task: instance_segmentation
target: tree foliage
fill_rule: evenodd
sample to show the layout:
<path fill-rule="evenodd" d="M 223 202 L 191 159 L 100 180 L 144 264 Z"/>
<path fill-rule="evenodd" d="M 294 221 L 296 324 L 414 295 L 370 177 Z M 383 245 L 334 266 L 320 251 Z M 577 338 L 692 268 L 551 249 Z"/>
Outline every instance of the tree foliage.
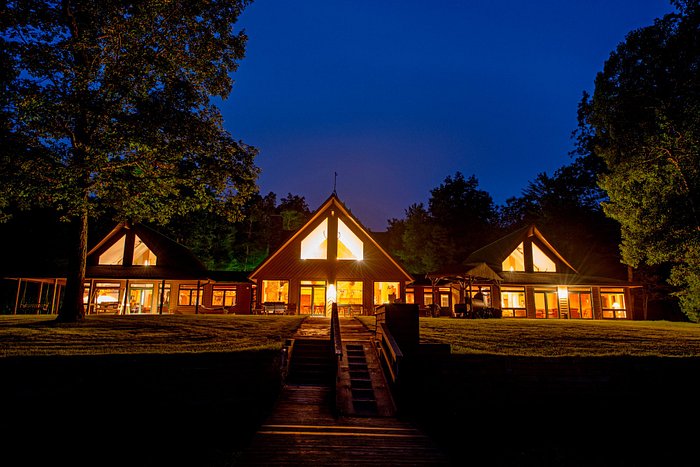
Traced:
<path fill-rule="evenodd" d="M 214 209 L 233 220 L 239 218 L 244 204 L 256 188 L 255 149 L 235 140 L 224 128 L 219 110 L 211 102 L 212 96 L 227 98 L 232 86 L 231 75 L 244 55 L 245 35 L 232 27 L 248 0 L 191 0 L 151 1 L 93 0 L 33 1 L 19 0 L 8 2 L 0 18 L 0 34 L 3 38 L 3 61 L 8 61 L 13 74 L 1 103 L 10 123 L 2 125 L 21 146 L 3 157 L 4 180 L 1 199 L 52 206 L 76 225 L 76 246 L 60 319 L 74 320 L 83 318 L 82 289 L 85 267 L 88 217 L 96 215 L 99 207 L 109 208 L 116 218 L 162 223 L 174 216 L 183 216 L 193 211 Z"/>
<path fill-rule="evenodd" d="M 632 266 L 671 264 L 670 281 L 676 286 L 682 309 L 691 320 L 700 318 L 700 106 L 700 9 L 697 0 L 673 2 L 678 10 L 659 19 L 651 26 L 632 31 L 610 56 L 595 81 L 595 90 L 591 96 L 585 95 L 579 110 L 579 147 L 601 159 L 605 164 L 605 171 L 600 177 L 600 184 L 609 198 L 603 205 L 606 214 L 620 223 L 622 234 L 620 248 L 624 262 Z"/>
<path fill-rule="evenodd" d="M 576 158 L 573 162 L 558 169 L 551 175 L 540 173 L 524 190 L 520 197 L 509 198 L 504 206 L 500 208 L 501 224 L 507 232 L 529 224 L 536 224 L 554 244 L 557 248 L 583 274 L 627 278 L 625 268 L 621 266 L 617 249 L 619 241 L 619 225 L 614 221 L 606 217 L 601 208 L 601 202 L 606 199 L 604 191 L 597 186 L 597 177 L 601 169 L 599 159 L 590 156 Z"/>
<path fill-rule="evenodd" d="M 432 190 L 427 209 L 423 203 L 411 205 L 406 211 L 404 219 L 393 219 L 388 222 L 389 245 L 395 255 L 402 260 L 408 270 L 413 273 L 426 273 L 459 267 L 470 252 L 494 239 L 498 234 L 498 220 L 497 211 L 489 194 L 478 187 L 478 181 L 474 175 L 466 179 L 461 172 L 456 172 L 454 176 L 447 176 L 442 184 Z"/>

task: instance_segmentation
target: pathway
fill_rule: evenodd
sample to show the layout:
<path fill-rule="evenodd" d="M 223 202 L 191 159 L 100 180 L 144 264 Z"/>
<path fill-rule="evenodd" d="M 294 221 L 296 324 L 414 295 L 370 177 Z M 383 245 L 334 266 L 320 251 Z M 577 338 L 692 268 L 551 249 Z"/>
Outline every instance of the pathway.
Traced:
<path fill-rule="evenodd" d="M 438 466 L 450 464 L 429 437 L 406 421 L 394 416 L 393 403 L 372 348 L 373 334 L 354 318 L 340 318 L 344 351 L 337 391 L 330 387 L 314 385 L 285 385 L 273 412 L 255 436 L 251 445 L 236 465 L 247 466 L 252 465 L 279 466 L 285 465 L 332 466 L 374 465 L 378 466 L 423 465 Z M 375 394 L 376 410 L 366 412 L 366 407 L 354 406 L 349 374 L 353 363 L 348 361 L 347 345 L 356 348 L 360 344 L 365 351 L 367 371 Z M 329 338 L 329 318 L 307 318 L 297 333 L 296 338 Z"/>

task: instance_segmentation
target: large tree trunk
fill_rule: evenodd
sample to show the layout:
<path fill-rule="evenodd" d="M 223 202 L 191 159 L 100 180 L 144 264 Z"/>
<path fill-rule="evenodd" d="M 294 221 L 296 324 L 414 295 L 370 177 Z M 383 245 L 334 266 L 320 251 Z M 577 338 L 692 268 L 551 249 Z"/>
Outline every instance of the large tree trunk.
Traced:
<path fill-rule="evenodd" d="M 74 224 L 75 241 L 74 250 L 71 255 L 63 304 L 59 311 L 57 322 L 78 322 L 84 320 L 85 316 L 85 307 L 83 302 L 84 286 L 86 271 L 87 242 L 88 240 L 88 216 L 87 209 L 84 209 L 82 213 L 71 222 Z"/>

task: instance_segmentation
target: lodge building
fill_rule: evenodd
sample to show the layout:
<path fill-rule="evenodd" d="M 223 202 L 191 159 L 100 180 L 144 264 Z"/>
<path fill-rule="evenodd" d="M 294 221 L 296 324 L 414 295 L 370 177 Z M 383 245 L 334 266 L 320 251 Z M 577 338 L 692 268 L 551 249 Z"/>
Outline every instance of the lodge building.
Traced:
<path fill-rule="evenodd" d="M 250 274 L 208 270 L 186 247 L 141 224 L 120 223 L 88 253 L 84 300 L 88 314 L 189 314 L 222 313 L 231 314 L 276 313 L 326 316 L 336 302 L 341 315 L 371 315 L 377 305 L 393 302 L 417 303 L 423 316 L 480 316 L 477 312 L 488 311 L 488 316 L 508 318 L 559 319 L 633 319 L 632 292 L 636 285 L 619 279 L 581 275 L 548 241 L 536 226 L 527 226 L 473 252 L 460 270 L 432 272 L 424 275 L 411 275 L 389 254 L 334 193 L 314 212 L 309 220 Z M 15 274 L 7 277 L 18 281 L 14 312 L 57 312 L 66 278 L 48 274 L 40 275 Z"/>

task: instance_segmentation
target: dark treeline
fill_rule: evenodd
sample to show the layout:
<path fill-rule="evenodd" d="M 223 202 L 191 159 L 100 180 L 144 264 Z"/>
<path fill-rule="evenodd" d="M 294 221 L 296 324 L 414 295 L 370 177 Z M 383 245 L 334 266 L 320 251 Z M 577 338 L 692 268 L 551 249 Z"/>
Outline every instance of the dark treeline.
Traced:
<path fill-rule="evenodd" d="M 230 222 L 225 215 L 203 210 L 171 218 L 167 224 L 148 224 L 152 227 L 191 249 L 198 258 L 211 270 L 251 271 L 276 247 L 309 218 L 310 211 L 304 197 L 290 194 L 278 200 L 278 196 L 271 192 L 266 195 L 255 194 L 243 208 L 244 218 L 237 222 Z M 34 208 L 30 210 L 8 209 L 9 221 L 0 224 L 0 237 L 5 245 L 9 245 L 2 262 L 3 275 L 15 272 L 33 273 L 48 272 L 52 273 L 65 272 L 68 262 L 71 231 L 68 224 L 62 220 L 54 210 Z M 91 221 L 89 235 L 94 245 L 115 227 L 114 215 L 108 209 Z"/>

